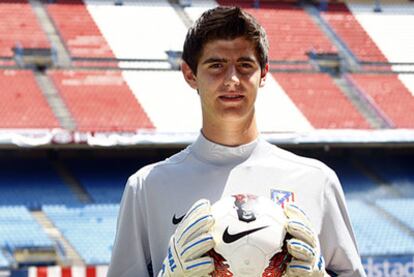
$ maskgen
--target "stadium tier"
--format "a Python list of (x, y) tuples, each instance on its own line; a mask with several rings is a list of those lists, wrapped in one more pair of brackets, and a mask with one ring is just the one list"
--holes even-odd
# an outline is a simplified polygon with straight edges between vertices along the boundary
[(12, 49), (15, 47), (26, 48), (51, 48), (50, 44), (45, 33), (42, 29), (36, 17), (28, 0), (17, 0), (15, 1), (1, 1), (0, 6), (0, 57), (12, 57), (14, 54)]
[(0, 70), (0, 95), (1, 99), (0, 106), (0, 128), (27, 128), (31, 129), (40, 128), (56, 128), (60, 126), (57, 120), (45, 98), (43, 96), (42, 92), (37, 83), (32, 71), (26, 70)]

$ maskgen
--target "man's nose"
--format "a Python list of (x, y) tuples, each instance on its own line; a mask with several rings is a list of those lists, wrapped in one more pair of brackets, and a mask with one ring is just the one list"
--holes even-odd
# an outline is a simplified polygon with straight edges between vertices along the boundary
[(235, 66), (230, 66), (228, 69), (226, 76), (225, 83), (226, 86), (236, 86), (240, 84), (239, 74)]

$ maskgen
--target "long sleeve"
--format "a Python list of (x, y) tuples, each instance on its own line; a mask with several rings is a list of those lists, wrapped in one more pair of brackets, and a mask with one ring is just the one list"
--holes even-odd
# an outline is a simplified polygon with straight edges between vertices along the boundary
[(134, 277), (139, 276), (145, 277), (150, 276), (147, 268), (150, 258), (146, 228), (147, 225), (144, 216), (144, 212), (142, 209), (143, 203), (140, 199), (140, 187), (140, 178), (133, 174), (128, 181), (121, 202), (117, 225), (117, 230), (110, 264), (107, 277)]
[(322, 253), (326, 261), (326, 265), (328, 269), (334, 272), (339, 276), (347, 277), (350, 276), (365, 276), (365, 274), (357, 248), (356, 242), (346, 205), (344, 194), (339, 181), (335, 173), (331, 172), (325, 191), (324, 204), (324, 215), (322, 224), (322, 228), (320, 236), (321, 246)]

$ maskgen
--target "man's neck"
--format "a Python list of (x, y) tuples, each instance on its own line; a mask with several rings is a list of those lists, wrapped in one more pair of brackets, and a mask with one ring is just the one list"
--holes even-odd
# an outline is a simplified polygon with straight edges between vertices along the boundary
[(253, 118), (250, 122), (243, 122), (235, 124), (234, 122), (221, 122), (218, 124), (211, 123), (209, 124), (203, 123), (202, 134), (209, 140), (215, 143), (227, 146), (237, 146), (249, 143), (256, 139), (258, 135), (258, 132), (256, 122)]

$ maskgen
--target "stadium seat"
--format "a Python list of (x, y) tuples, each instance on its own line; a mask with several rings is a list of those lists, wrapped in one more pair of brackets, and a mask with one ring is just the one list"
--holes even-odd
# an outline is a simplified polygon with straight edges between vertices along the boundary
[(0, 57), (12, 57), (13, 53), (12, 48), (16, 46), (26, 48), (51, 48), (50, 44), (45, 33), (42, 29), (28, 0), (17, 0), (13, 1), (1, 1), (0, 6)]
[(397, 74), (349, 74), (349, 79), (366, 97), (373, 107), (375, 107), (394, 128), (414, 128), (414, 115), (412, 111), (414, 110), (414, 96), (400, 80)]
[(68, 207), (60, 205), (50, 206), (47, 205), (43, 207), (43, 210), (53, 222), (54, 224), (82, 257), (86, 264), (91, 265), (108, 264), (110, 260), (112, 247), (115, 236), (116, 219), (120, 205), (100, 204), (102, 205), (88, 205), (81, 207)]
[[(407, 0), (381, 0), (381, 13), (373, 12), (373, 5), (372, 1), (351, 0), (347, 2), (348, 7), (359, 23), (372, 39), (389, 62), (400, 63), (414, 62), (414, 37), (406, 34), (411, 33), (414, 22), (414, 18), (412, 15), (414, 12), (414, 5)], [(392, 66), (396, 70), (398, 65)]]
[(349, 48), (359, 61), (378, 62), (387, 62), (387, 59), (368, 34), (353, 15), (345, 3), (330, 3), (328, 9), (321, 13), (323, 18), (326, 20), (338, 36), (346, 45)]
[(377, 205), (385, 210), (400, 221), (403, 225), (404, 224), (409, 227), (412, 233), (414, 230), (414, 198), (399, 198), (395, 199), (379, 199), (375, 201), (376, 205)]
[(41, 227), (30, 214), (26, 207), (22, 206), (0, 206), (0, 247), (7, 248), (12, 253), (18, 249), (43, 248), (54, 248), (53, 243), (46, 234)]
[(71, 190), (66, 185), (53, 169), (49, 161), (43, 158), (17, 158), (9, 157), (9, 159), (0, 159), (0, 205), (24, 205), (30, 208), (39, 208), (44, 204), (61, 204), (75, 205), (81, 203)]
[(99, 29), (82, 0), (59, 0), (54, 3), (50, 3), (46, 5), (48, 13), (51, 18), (67, 49), (72, 57), (83, 58), (113, 58), (114, 56), (111, 49)]
[(33, 72), (26, 70), (0, 70), (0, 95), (1, 99), (0, 106), (0, 128), (21, 128), (38, 129), (47, 128), (47, 129), (60, 127), (60, 125), (43, 95), (39, 86), (37, 84)]
[(119, 71), (90, 71), (86, 70), (70, 71), (62, 71), (54, 70), (48, 72), (58, 90), (75, 120), (78, 131), (108, 131), (129, 132), (136, 131), (140, 129), (154, 129), (153, 125), (138, 101), (131, 92)]
[[(307, 52), (313, 52), (317, 53), (336, 52), (336, 47), (331, 43), (327, 37), (319, 28), (309, 15), (305, 11), (305, 10), (294, 3), (283, 3), (276, 1), (266, 1), (262, 3), (258, 9), (252, 7), (253, 1), (237, 1), (237, 5), (241, 6), (258, 19), (258, 20), (266, 29), (270, 45), (269, 56), (271, 60), (284, 61), (308, 61)], [(230, 5), (235, 3), (235, 1), (229, 0), (218, 0), (219, 5)]]
[(391, 221), (379, 210), (372, 206), (367, 204), (360, 200), (348, 200), (347, 204), (353, 226), (360, 251), (361, 256), (390, 255), (398, 255), (411, 254), (414, 247), (414, 239), (408, 234), (403, 231)]
[(320, 73), (272, 73), (273, 76), (287, 94), (315, 128), (322, 129), (371, 129), (370, 125), (335, 84), (329, 75)]
[[(128, 177), (134, 173), (143, 166), (151, 161), (148, 159), (143, 160), (141, 157), (117, 159), (113, 157), (87, 157), (83, 158), (77, 158), (65, 159), (64, 162), (75, 177), (87, 192), (94, 204), (95, 203), (119, 203)], [(86, 167), (89, 170), (85, 170)]]

